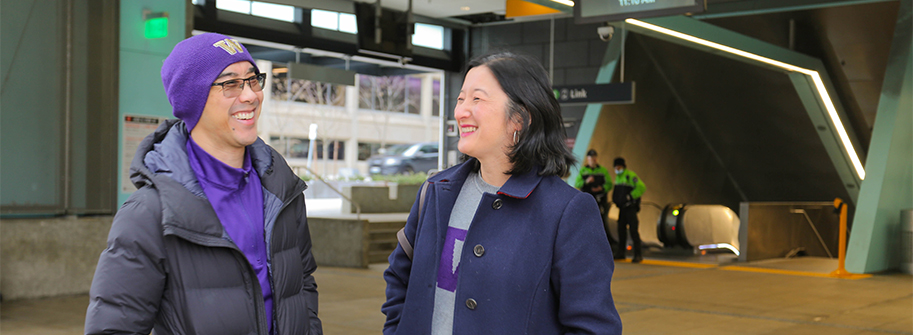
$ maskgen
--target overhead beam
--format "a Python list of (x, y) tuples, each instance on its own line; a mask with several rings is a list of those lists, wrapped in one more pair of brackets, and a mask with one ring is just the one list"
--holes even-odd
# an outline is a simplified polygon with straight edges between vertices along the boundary
[(631, 31), (757, 66), (788, 74), (815, 128), (804, 130), (818, 134), (839, 176), (853, 203), (857, 201), (860, 185), (865, 176), (865, 171), (862, 164), (864, 158), (854, 131), (848, 128), (848, 119), (838, 99), (832, 95), (836, 91), (822, 62), (818, 59), (715, 26), (698, 20), (682, 16), (647, 19), (642, 21), (629, 19), (622, 25)]
[(752, 0), (750, 1), (737, 1), (708, 4), (705, 12), (691, 16), (698, 19), (708, 19), (726, 17), (754, 15), (807, 10), (832, 7), (894, 1), (898, 0)]

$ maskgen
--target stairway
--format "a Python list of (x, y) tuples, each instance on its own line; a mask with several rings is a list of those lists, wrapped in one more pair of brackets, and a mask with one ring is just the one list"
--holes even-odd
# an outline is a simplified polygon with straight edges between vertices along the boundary
[(372, 221), (367, 224), (368, 236), (368, 264), (382, 263), (386, 263), (390, 254), (391, 254), (398, 244), (396, 233), (405, 226), (405, 222), (401, 221), (380, 222)]

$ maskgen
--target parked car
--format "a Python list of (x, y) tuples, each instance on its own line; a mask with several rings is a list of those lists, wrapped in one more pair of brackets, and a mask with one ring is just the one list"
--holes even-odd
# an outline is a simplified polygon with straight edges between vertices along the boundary
[(373, 175), (379, 174), (383, 175), (404, 174), (411, 174), (417, 172), (426, 172), (438, 168), (439, 146), (438, 142), (427, 142), (425, 143), (405, 144), (395, 145), (388, 148), (381, 154), (372, 156), (368, 159), (369, 167), (369, 173)]

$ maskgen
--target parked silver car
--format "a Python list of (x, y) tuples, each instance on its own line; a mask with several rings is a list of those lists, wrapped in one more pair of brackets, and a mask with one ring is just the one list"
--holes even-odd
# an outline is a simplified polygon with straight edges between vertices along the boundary
[(427, 172), (430, 170), (438, 168), (439, 146), (438, 142), (428, 142), (424, 143), (406, 144), (395, 145), (385, 150), (384, 153), (372, 156), (368, 159), (369, 167), (369, 173), (373, 175), (379, 174), (383, 175), (402, 174), (409, 174), (417, 172)]

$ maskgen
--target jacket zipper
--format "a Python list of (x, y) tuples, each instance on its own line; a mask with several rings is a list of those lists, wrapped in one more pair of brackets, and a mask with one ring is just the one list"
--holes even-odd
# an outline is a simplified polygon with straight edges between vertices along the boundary
[[(295, 192), (295, 196), (293, 196), (286, 201), (285, 200), (277, 212), (276, 218), (272, 220), (274, 226), (279, 216), (296, 198), (303, 195), (303, 193), (306, 188), (301, 189), (297, 187)], [(267, 266), (271, 288), (275, 288), (275, 280), (273, 275), (272, 262), (273, 255), (271, 250), (267, 250), (269, 257)], [(276, 313), (275, 308), (279, 299), (278, 295), (276, 295), (274, 290), (273, 295), (274, 311), (272, 320), (268, 320), (275, 328), (277, 335), (278, 335), (278, 331), (275, 318)], [(270, 243), (267, 243), (271, 249), (273, 235), (264, 238), (269, 238)], [(310, 327), (310, 320), (307, 321), (306, 328), (309, 333)], [(266, 230), (264, 225), (264, 234), (266, 234)], [(265, 306), (264, 308), (264, 314), (265, 312)]]
[[(246, 266), (249, 278), (256, 278), (256, 273), (244, 254), (230, 238), (226, 239), (209, 236), (202, 236), (192, 233), (185, 233), (183, 229), (178, 228), (168, 232), (167, 228), (164, 235), (174, 235), (196, 244), (209, 247), (218, 247), (227, 248), (234, 251), (236, 260), (240, 258)], [(260, 315), (265, 315), (265, 301), (262, 295), (262, 287), (261, 289), (258, 281), (251, 280), (253, 286), (254, 296), (259, 298), (255, 300), (257, 304), (257, 313), (256, 317), (258, 326), (258, 334), (269, 334), (265, 323), (259, 322), (266, 317), (261, 318)], [(303, 192), (306, 188), (297, 187), (294, 196), (284, 201), (282, 205), (277, 212), (276, 219), (298, 196), (303, 196)], [(273, 254), (271, 250), (267, 250), (269, 258), (268, 265), (269, 279), (271, 287), (275, 287), (271, 262)], [(274, 294), (274, 306), (278, 296)], [(309, 332), (310, 323), (308, 321), (307, 328)], [(274, 320), (265, 320), (274, 324)], [(262, 330), (267, 329), (266, 333)], [(273, 223), (277, 221), (274, 218)], [(275, 320), (275, 312), (273, 318)]]

